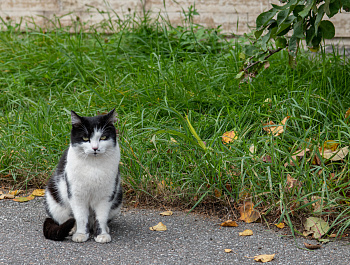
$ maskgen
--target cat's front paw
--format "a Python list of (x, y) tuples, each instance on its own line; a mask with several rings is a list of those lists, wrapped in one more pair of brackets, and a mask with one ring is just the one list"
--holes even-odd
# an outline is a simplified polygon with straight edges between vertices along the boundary
[(98, 236), (94, 238), (96, 242), (101, 243), (107, 243), (111, 241), (111, 236), (108, 234), (102, 234), (98, 235)]
[(84, 242), (88, 240), (89, 236), (89, 234), (88, 234), (77, 233), (73, 234), (72, 240), (75, 242)]

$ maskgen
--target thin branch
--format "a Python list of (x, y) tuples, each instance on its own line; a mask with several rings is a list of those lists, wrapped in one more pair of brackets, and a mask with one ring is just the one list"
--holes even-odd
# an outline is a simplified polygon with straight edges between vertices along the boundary
[[(283, 49), (284, 48), (279, 48), (275, 50), (270, 51), (272, 50), (267, 51), (270, 53), (268, 55), (264, 57), (264, 60), (267, 60), (269, 57)], [(255, 62), (249, 65), (245, 68), (242, 70), (245, 72), (250, 68), (257, 64), (261, 63), (261, 61), (255, 61)]]

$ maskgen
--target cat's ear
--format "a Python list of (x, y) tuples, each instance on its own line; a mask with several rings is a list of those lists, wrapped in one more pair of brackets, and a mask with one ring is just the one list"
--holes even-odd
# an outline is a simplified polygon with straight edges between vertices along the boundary
[(71, 115), (72, 125), (74, 126), (78, 126), (82, 123), (81, 118), (80, 116), (73, 111), (71, 111)]
[(115, 108), (113, 109), (107, 114), (106, 114), (108, 118), (108, 122), (113, 124), (117, 122), (118, 121), (117, 114), (115, 110)]

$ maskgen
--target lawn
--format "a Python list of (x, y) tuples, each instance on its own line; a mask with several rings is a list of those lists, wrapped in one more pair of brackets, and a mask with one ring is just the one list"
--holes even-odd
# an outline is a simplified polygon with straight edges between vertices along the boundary
[[(242, 82), (235, 77), (243, 65), (241, 52), (247, 38), (226, 39), (218, 29), (207, 29), (186, 20), (182, 26), (175, 27), (161, 19), (157, 22), (146, 15), (142, 17), (132, 16), (112, 26), (109, 20), (83, 31), (79, 20), (71, 27), (60, 27), (57, 20), (55, 30), (45, 31), (37, 26), (21, 32), (9, 21), (3, 21), (0, 41), (0, 181), (17, 188), (43, 187), (55, 167), (62, 152), (69, 145), (70, 125), (70, 109), (84, 116), (95, 115), (116, 108), (119, 116), (118, 129), (122, 155), (121, 169), (126, 195), (147, 196), (165, 205), (180, 203), (189, 207), (212, 203), (221, 205), (223, 210), (252, 202), (264, 220), (299, 225), (309, 216), (321, 216), (341, 232), (350, 225), (349, 214), (350, 193), (349, 156), (336, 154), (329, 156), (324, 155), (325, 150), (345, 150), (350, 141), (349, 119), (345, 115), (350, 106), (350, 63), (340, 50), (331, 53), (300, 51), (295, 69), (288, 67), (288, 54), (284, 51), (275, 54), (269, 59), (270, 67), (261, 71), (255, 78)], [(222, 141), (222, 134), (235, 131), (235, 136), (229, 144)], [(279, 124), (284, 118), (286, 122), (278, 134), (271, 123)]]

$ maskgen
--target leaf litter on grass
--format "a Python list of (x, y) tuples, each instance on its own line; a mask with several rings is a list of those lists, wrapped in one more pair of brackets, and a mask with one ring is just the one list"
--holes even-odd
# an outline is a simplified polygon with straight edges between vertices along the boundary
[(308, 217), (304, 223), (305, 232), (304, 230), (303, 235), (305, 236), (312, 235), (315, 239), (319, 239), (326, 233), (327, 233), (330, 227), (328, 223), (321, 218), (315, 217)]
[(254, 222), (260, 218), (260, 214), (255, 208), (254, 210), (254, 205), (252, 202), (248, 201), (244, 201), (243, 205), (239, 208), (240, 213), (241, 215), (239, 219), (248, 223)]
[(273, 136), (277, 136), (281, 135), (284, 131), (285, 125), (287, 121), (290, 117), (289, 115), (282, 120), (280, 124), (276, 125), (273, 121), (269, 121), (268, 123), (262, 124), (264, 125), (263, 130), (267, 132), (268, 134), (272, 134)]

